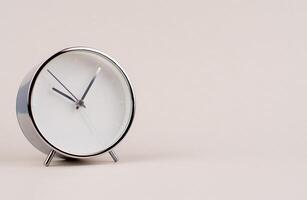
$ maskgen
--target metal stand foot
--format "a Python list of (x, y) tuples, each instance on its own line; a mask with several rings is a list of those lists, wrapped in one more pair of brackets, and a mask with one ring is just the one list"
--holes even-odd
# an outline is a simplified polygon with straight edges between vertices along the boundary
[(54, 156), (56, 152), (53, 150), (51, 150), (46, 159), (44, 163), (47, 168), (50, 164), (50, 163)]
[(111, 150), (111, 151), (108, 152), (112, 158), (114, 162), (117, 162), (118, 161), (118, 157), (116, 156), (115, 152)]

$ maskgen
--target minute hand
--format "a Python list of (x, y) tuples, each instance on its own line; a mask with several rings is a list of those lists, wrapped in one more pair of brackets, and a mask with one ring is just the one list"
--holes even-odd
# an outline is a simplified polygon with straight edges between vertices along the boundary
[(87, 94), (95, 80), (101, 69), (99, 66), (94, 76), (91, 80), (82, 97), (81, 96), (81, 100), (82, 102), (85, 98)]

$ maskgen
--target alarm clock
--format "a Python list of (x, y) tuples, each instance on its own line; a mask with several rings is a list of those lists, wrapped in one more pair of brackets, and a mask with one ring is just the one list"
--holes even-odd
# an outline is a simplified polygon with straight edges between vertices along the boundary
[(16, 103), (16, 110), (18, 122), (23, 133), (30, 143), (38, 150), (47, 155), (44, 165), (48, 167), (53, 157), (82, 159), (99, 155), (105, 153), (109, 153), (115, 163), (118, 159), (113, 149), (126, 135), (132, 123), (135, 111), (135, 99), (133, 90), (130, 82), (125, 72), (116, 61), (106, 54), (94, 49), (85, 47), (73, 47), (59, 51), (46, 60), (43, 64), (29, 72), (23, 80), (18, 91)]

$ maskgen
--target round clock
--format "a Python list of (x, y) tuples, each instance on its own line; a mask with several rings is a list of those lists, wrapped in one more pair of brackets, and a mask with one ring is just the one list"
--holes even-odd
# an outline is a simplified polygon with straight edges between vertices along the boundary
[(105, 54), (93, 49), (82, 47), (74, 47), (65, 49), (53, 55), (48, 59), (38, 68), (28, 73), (22, 82), (17, 95), (16, 108), (17, 118), (22, 131), (31, 144), (39, 150), (47, 155), (44, 165), (48, 166), (54, 156), (65, 158), (87, 158), (108, 152), (116, 163), (117, 157), (112, 149), (124, 138), (133, 121), (135, 107), (134, 94), (129, 79), (117, 62)]

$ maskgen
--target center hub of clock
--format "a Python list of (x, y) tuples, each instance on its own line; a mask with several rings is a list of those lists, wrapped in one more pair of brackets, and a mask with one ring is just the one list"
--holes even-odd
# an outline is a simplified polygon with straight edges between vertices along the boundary
[(83, 100), (80, 100), (76, 102), (76, 109), (79, 109), (79, 107), (83, 107), (86, 108), (86, 107)]

